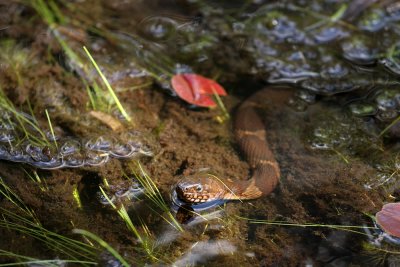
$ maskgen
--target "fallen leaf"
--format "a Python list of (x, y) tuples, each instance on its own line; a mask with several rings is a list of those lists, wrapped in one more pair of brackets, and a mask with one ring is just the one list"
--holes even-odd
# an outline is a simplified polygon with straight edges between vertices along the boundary
[(381, 210), (377, 213), (376, 214), (376, 221), (381, 228), (387, 233), (393, 236), (398, 237), (400, 238), (400, 203), (388, 203), (383, 206)]
[(110, 115), (100, 111), (95, 111), (93, 110), (89, 112), (89, 114), (100, 121), (106, 125), (114, 131), (119, 131), (123, 129), (123, 127), (122, 123)]
[(215, 107), (216, 105), (212, 97), (215, 94), (221, 95), (223, 96), (227, 94), (223, 87), (213, 80), (197, 74), (187, 73), (183, 74), (178, 74), (173, 76), (171, 80), (172, 87), (180, 98), (191, 104), (203, 107)]

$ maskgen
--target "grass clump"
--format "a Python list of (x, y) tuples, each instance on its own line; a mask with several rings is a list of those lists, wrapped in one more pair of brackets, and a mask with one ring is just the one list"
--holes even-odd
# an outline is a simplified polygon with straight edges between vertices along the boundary
[(102, 239), (98, 236), (88, 231), (81, 229), (75, 229), (74, 228), (73, 233), (80, 234), (95, 241), (104, 248), (122, 264), (122, 266), (126, 267), (130, 267), (131, 266), (115, 249)]
[(49, 141), (45, 133), (41, 128), (32, 111), (32, 115), (29, 115), (17, 109), (14, 105), (0, 88), (0, 110), (2, 114), (0, 117), (0, 123), (4, 125), (9, 125), (13, 130), (13, 135), (16, 140), (18, 145), (24, 141), (29, 141), (29, 143), (40, 146), (47, 146), (51, 147), (52, 145)]
[(184, 231), (180, 224), (175, 218), (173, 214), (171, 213), (169, 205), (165, 201), (160, 192), (158, 188), (152, 179), (145, 171), (140, 162), (137, 162), (137, 166), (131, 166), (131, 169), (137, 179), (144, 189), (145, 197), (153, 203), (157, 207), (164, 213), (160, 214), (157, 212), (161, 218), (165, 220), (169, 224), (177, 230), (180, 231)]
[(25, 72), (29, 69), (29, 66), (33, 58), (29, 55), (27, 50), (22, 48), (18, 45), (12, 39), (8, 39), (0, 42), (0, 49), (2, 52), (0, 53), (1, 69), (9, 70), (13, 74), (15, 79), (17, 82), (18, 86), (23, 87), (24, 83), (23, 77)]
[[(114, 210), (115, 210), (127, 227), (138, 241), (141, 247), (140, 251), (144, 252), (147, 260), (150, 259), (151, 261), (160, 262), (160, 257), (164, 256), (161, 251), (156, 242), (151, 231), (145, 221), (138, 215), (135, 216), (136, 223), (133, 222), (126, 208), (123, 203), (114, 203), (101, 186), (100, 190), (105, 198), (112, 208)], [(152, 179), (145, 171), (141, 164), (138, 161), (136, 166), (130, 166), (135, 177), (144, 189), (144, 199), (151, 203), (144, 203), (152, 212), (165, 221), (176, 230), (183, 231), (182, 227), (171, 212), (169, 206), (162, 197), (161, 193)], [(103, 183), (107, 187), (108, 183), (106, 178)]]
[[(131, 121), (131, 118), (125, 110), (114, 91), (112, 87), (103, 73), (100, 69), (97, 63), (92, 56), (86, 47), (84, 46), (83, 48), (91, 62), (95, 68), (101, 78), (114, 102), (125, 119), (129, 122)], [(93, 104), (93, 97), (90, 97), (90, 98)], [(97, 89), (98, 94), (101, 91)], [(98, 86), (95, 87), (98, 88)]]
[(45, 180), (40, 177), (36, 171), (37, 170), (33, 170), (32, 173), (28, 172), (26, 169), (22, 168), (24, 172), (34, 183), (38, 185), (38, 186), (42, 192), (48, 191), (49, 189), (47, 185)]
[(356, 231), (358, 230), (373, 229), (377, 230), (379, 228), (375, 227), (371, 227), (360, 225), (332, 225), (328, 224), (308, 223), (293, 223), (285, 221), (273, 221), (258, 219), (247, 218), (239, 216), (234, 216), (239, 219), (245, 220), (252, 224), (257, 224), (274, 225), (278, 226), (299, 227), (303, 227), (324, 228), (328, 228), (332, 229), (345, 231), (359, 234), (364, 235), (368, 235), (363, 231)]
[[(135, 226), (130, 217), (127, 210), (123, 204), (115, 205), (106, 193), (102, 187), (100, 187), (100, 190), (107, 201), (111, 206), (118, 214), (125, 223), (128, 229), (132, 232), (139, 242), (146, 255), (150, 257), (150, 259), (155, 260), (159, 260), (154, 254), (154, 245), (153, 247), (154, 242), (151, 235), (150, 231), (148, 231), (148, 228), (145, 223), (141, 220), (141, 229)], [(110, 253), (114, 253), (110, 251)]]
[[(67, 259), (61, 261), (69, 261), (86, 265), (92, 265), (96, 264), (98, 249), (94, 247), (77, 240), (67, 237), (46, 229), (41, 223), (32, 209), (25, 205), (21, 198), (0, 178), (0, 194), (16, 208), (12, 211), (9, 209), (0, 208), (2, 216), (0, 220), (0, 226), (9, 230), (18, 232), (24, 235), (30, 236), (38, 241), (59, 256), (66, 257)], [(36, 259), (30, 258), (26, 258), (11, 252), (1, 251), (16, 260), (26, 260), (30, 261)]]

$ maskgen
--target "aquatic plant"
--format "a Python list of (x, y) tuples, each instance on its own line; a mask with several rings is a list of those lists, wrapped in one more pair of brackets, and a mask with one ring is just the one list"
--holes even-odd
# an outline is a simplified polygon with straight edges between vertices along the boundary
[(99, 67), (95, 60), (94, 60), (92, 56), (85, 46), (83, 48), (90, 60), (93, 65), (100, 76), (108, 91), (121, 113), (128, 122), (132, 121), (131, 120), (131, 118), (125, 110), (122, 105), (114, 91), (107, 79), (102, 72)]
[[(41, 223), (33, 210), (26, 205), (22, 200), (4, 181), (0, 176), (0, 194), (15, 207), (15, 212), (8, 209), (1, 208), (2, 219), (0, 221), (0, 226), (9, 230), (16, 231), (36, 239), (57, 254), (66, 256), (68, 260), (64, 261), (72, 261), (86, 265), (92, 265), (96, 263), (96, 257), (99, 251), (94, 247), (80, 241), (67, 237), (46, 229)], [(3, 251), (1, 252), (18, 260), (35, 260), (30, 258), (25, 258), (11, 252)]]
[(88, 231), (81, 229), (75, 229), (74, 228), (73, 233), (80, 234), (91, 239), (95, 241), (104, 248), (112, 254), (119, 262), (122, 266), (129, 267), (131, 266), (115, 249), (102, 239), (98, 236)]
[(55, 134), (51, 121), (50, 116), (47, 109), (45, 109), (45, 113), (48, 121), (48, 123), (52, 137), (54, 144), (56, 148), (57, 150), (58, 148), (57, 139), (55, 135)]
[(32, 173), (24, 168), (22, 168), (22, 169), (27, 176), (36, 184), (38, 185), (41, 191), (48, 191), (49, 189), (46, 183), (46, 180), (41, 178), (38, 174), (36, 170), (33, 170), (31, 171)]
[[(6, 141), (0, 148), (0, 159), (5, 160), (24, 163), (43, 169), (74, 168), (85, 166), (98, 166), (104, 164), (111, 158), (118, 158), (120, 159), (136, 157), (142, 155), (152, 156), (152, 152), (145, 146), (141, 143), (134, 140), (129, 140), (124, 143), (116, 139), (101, 136), (86, 140), (82, 140), (71, 138), (60, 139), (57, 141), (58, 147), (53, 148), (49, 143), (43, 144), (37, 144), (31, 141), (31, 139), (20, 141), (16, 143), (11, 139)], [(29, 137), (36, 137), (30, 134)]]
[(379, 133), (379, 137), (383, 136), (383, 135), (400, 121), (400, 116), (399, 116), (395, 119), (387, 126)]
[[(19, 111), (14, 105), (11, 100), (7, 97), (3, 90), (0, 87), (0, 110), (2, 114), (0, 117), (2, 142), (10, 142), (16, 138), (18, 143), (21, 143), (26, 140), (33, 143), (40, 145), (50, 145), (50, 144), (44, 131), (40, 127), (36, 119), (23, 112)], [(22, 133), (22, 136), (19, 135)]]
[(355, 233), (362, 235), (368, 235), (361, 231), (356, 231), (359, 230), (372, 229), (376, 230), (378, 228), (376, 227), (370, 227), (362, 225), (333, 225), (329, 224), (309, 223), (293, 223), (285, 221), (274, 221), (258, 219), (247, 218), (239, 216), (234, 216), (237, 218), (243, 220), (245, 220), (252, 224), (258, 224), (275, 225), (279, 226), (298, 227), (309, 227), (314, 228), (312, 227), (321, 228), (327, 228), (345, 231)]
[[(94, 59), (85, 46), (84, 45), (83, 49), (98, 73), (101, 79), (104, 83), (113, 102), (107, 101), (110, 99), (95, 81), (91, 81), (91, 87), (95, 92), (94, 96), (88, 86), (89, 80), (92, 80), (90, 68), (83, 59), (81, 53), (77, 52), (71, 45), (77, 46), (76, 42), (64, 34), (60, 29), (64, 29), (59, 25), (66, 24), (64, 27), (72, 27), (66, 23), (70, 20), (63, 15), (55, 2), (51, 1), (47, 3), (42, 0), (34, 0), (31, 4), (38, 13), (48, 25), (53, 35), (61, 46), (70, 62), (70, 66), (80, 75), (82, 80), (86, 87), (93, 108), (103, 110), (104, 112), (108, 112), (112, 109), (114, 104), (115, 104), (127, 121), (131, 121), (130, 117), (123, 107), (110, 84)], [(69, 32), (73, 31), (73, 28), (69, 28)]]
[(145, 252), (148, 257), (153, 260), (158, 260), (154, 253), (154, 245), (155, 243), (145, 223), (142, 221), (141, 229), (135, 226), (130, 217), (123, 203), (118, 205), (118, 206), (111, 200), (102, 187), (99, 188), (104, 197), (107, 201), (110, 206), (115, 210), (125, 223), (128, 228), (134, 235), (137, 239), (142, 248)]
[(14, 262), (4, 263), (0, 263), (0, 266), (19, 266), (23, 265), (30, 266), (56, 267), (62, 266), (66, 264), (78, 264), (81, 266), (85, 266), (98, 265), (98, 263), (94, 261), (77, 260), (65, 259), (40, 259), (23, 255), (17, 254), (13, 252), (0, 249), (0, 256), (2, 260), (8, 259), (16, 261)]
[(11, 39), (8, 39), (0, 41), (0, 49), (2, 52), (0, 55), (1, 69), (5, 71), (5, 70), (9, 70), (15, 77), (18, 86), (24, 86), (24, 81), (23, 77), (26, 71), (28, 71), (33, 62), (35, 62), (32, 57), (29, 53), (27, 49), (21, 47), (20, 45), (16, 44), (16, 41)]
[(7, 97), (4, 92), (0, 88), (0, 111), (2, 111), (0, 118), (0, 159), (10, 161), (26, 163), (39, 168), (46, 169), (54, 169), (66, 167), (98, 166), (108, 161), (110, 157), (117, 158), (130, 158), (142, 155), (152, 156), (152, 152), (141, 143), (136, 140), (128, 139), (125, 144), (115, 138), (107, 138), (101, 136), (84, 140), (69, 137), (61, 139), (61, 137), (56, 135), (50, 116), (46, 109), (45, 112), (50, 132), (46, 133), (39, 124), (28, 101), (28, 105), (31, 115), (29, 115), (17, 109), (14, 105)]
[(153, 180), (145, 171), (140, 162), (137, 162), (137, 166), (130, 165), (131, 170), (134, 174), (137, 179), (144, 189), (145, 194), (146, 198), (152, 202), (157, 207), (164, 213), (158, 215), (165, 220), (169, 224), (177, 230), (182, 231), (183, 230), (179, 222), (176, 220), (169, 207), (162, 196), (157, 186)]

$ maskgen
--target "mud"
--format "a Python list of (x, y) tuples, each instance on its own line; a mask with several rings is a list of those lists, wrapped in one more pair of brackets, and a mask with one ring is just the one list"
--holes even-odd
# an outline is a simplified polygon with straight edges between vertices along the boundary
[[(237, 252), (206, 264), (228, 266), (239, 261), (242, 266), (265, 265), (295, 265), (309, 261), (324, 265), (335, 257), (341, 258), (352, 257), (362, 250), (360, 235), (328, 229), (274, 226), (252, 224), (234, 217), (236, 215), (243, 217), (297, 223), (360, 225), (372, 223), (363, 213), (374, 214), (381, 206), (385, 196), (374, 190), (367, 191), (364, 187), (365, 176), (376, 176), (376, 171), (366, 163), (356, 159), (347, 164), (335, 154), (317, 152), (306, 148), (302, 137), (313, 116), (325, 108), (321, 103), (305, 112), (295, 112), (281, 101), (271, 103), (274, 108), (267, 104), (266, 118), (269, 141), (281, 167), (282, 175), (281, 182), (273, 194), (263, 199), (241, 203), (229, 203), (226, 207), (226, 218), (222, 216), (222, 222), (213, 220), (185, 230), (184, 236), (169, 246), (167, 255), (178, 255), (196, 242), (202, 240), (228, 240), (237, 248)], [(247, 179), (249, 167), (235, 149), (229, 121), (223, 124), (215, 121), (216, 110), (191, 110), (182, 102), (168, 96), (160, 90), (146, 90), (126, 97), (144, 104), (153, 113), (135, 112), (144, 123), (138, 124), (138, 130), (148, 131), (158, 145), (155, 157), (145, 161), (145, 167), (163, 193), (165, 199), (169, 200), (172, 187), (184, 175), (192, 174), (206, 167), (218, 176), (234, 179)], [(45, 180), (49, 190), (42, 193), (37, 185), (28, 179), (17, 163), (1, 162), (1, 175), (7, 184), (12, 187), (25, 203), (35, 211), (40, 221), (47, 227), (61, 234), (71, 236), (71, 228), (89, 229), (120, 249), (132, 253), (130, 247), (138, 243), (115, 213), (99, 204), (94, 193), (104, 177), (113, 185), (122, 179), (125, 162), (114, 159), (100, 168), (88, 168), (73, 170), (38, 171), (39, 176)], [(45, 257), (52, 256), (43, 248), (37, 247), (33, 250), (31, 238), (2, 229), (3, 249)], [(78, 187), (84, 208), (78, 208), (72, 194), (74, 186)], [(162, 229), (158, 229), (159, 219), (150, 217), (146, 220), (155, 232), (162, 234)], [(231, 110), (238, 100), (230, 97), (226, 100)], [(328, 250), (327, 255), (321, 255), (320, 250)], [(3, 200), (2, 207), (7, 207), (7, 201)], [(138, 202), (133, 208), (141, 210)], [(246, 256), (245, 252), (254, 253), (251, 257)], [(336, 248), (336, 242), (340, 243), (340, 249)]]

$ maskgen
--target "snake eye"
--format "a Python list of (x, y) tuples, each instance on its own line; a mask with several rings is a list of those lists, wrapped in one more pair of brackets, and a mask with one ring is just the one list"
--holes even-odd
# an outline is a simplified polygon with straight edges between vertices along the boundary
[(203, 188), (202, 187), (201, 185), (197, 185), (196, 190), (197, 192), (201, 192)]

